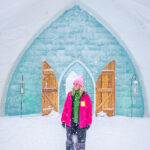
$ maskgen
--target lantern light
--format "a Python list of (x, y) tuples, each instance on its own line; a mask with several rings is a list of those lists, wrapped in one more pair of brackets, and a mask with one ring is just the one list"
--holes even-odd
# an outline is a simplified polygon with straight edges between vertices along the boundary
[(138, 94), (138, 81), (135, 79), (132, 84), (132, 94), (136, 94), (134, 95)]

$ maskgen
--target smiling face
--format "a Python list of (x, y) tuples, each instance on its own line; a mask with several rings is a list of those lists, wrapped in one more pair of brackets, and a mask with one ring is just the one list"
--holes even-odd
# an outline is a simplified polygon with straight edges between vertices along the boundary
[(76, 83), (74, 85), (74, 90), (79, 90), (80, 89), (80, 85)]

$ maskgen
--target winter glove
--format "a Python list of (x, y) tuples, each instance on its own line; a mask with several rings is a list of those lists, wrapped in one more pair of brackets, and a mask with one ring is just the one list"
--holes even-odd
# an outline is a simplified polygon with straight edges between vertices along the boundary
[(86, 129), (88, 130), (90, 127), (90, 125), (87, 125)]
[(65, 122), (62, 122), (62, 125), (65, 129)]

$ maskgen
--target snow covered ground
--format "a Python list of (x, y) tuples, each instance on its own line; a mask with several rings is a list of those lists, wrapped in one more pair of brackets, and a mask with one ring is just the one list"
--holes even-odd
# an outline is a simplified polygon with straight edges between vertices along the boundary
[[(58, 114), (54, 112), (49, 115), (45, 116), (41, 116), (40, 114), (23, 116), (22, 119), (20, 116), (6, 117), (0, 117), (0, 150), (43, 150), (41, 149), (48, 150), (65, 150), (66, 131), (61, 125), (60, 118), (62, 117)], [(110, 117), (93, 117), (92, 127), (87, 131), (86, 150), (149, 150), (150, 142), (149, 143), (150, 135), (150, 118), (134, 118), (118, 116)]]

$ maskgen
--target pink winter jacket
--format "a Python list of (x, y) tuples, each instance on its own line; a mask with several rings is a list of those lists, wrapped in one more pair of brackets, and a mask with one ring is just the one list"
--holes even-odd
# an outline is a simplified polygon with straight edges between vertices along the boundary
[[(91, 125), (92, 121), (92, 105), (91, 100), (87, 92), (85, 93), (87, 94), (82, 95), (80, 100), (79, 109), (79, 128), (83, 128), (87, 126), (87, 125)], [(72, 93), (68, 92), (67, 97), (65, 101), (65, 102), (61, 118), (61, 122), (65, 122), (68, 126), (71, 126), (71, 117), (72, 105), (72, 101), (71, 94)]]

